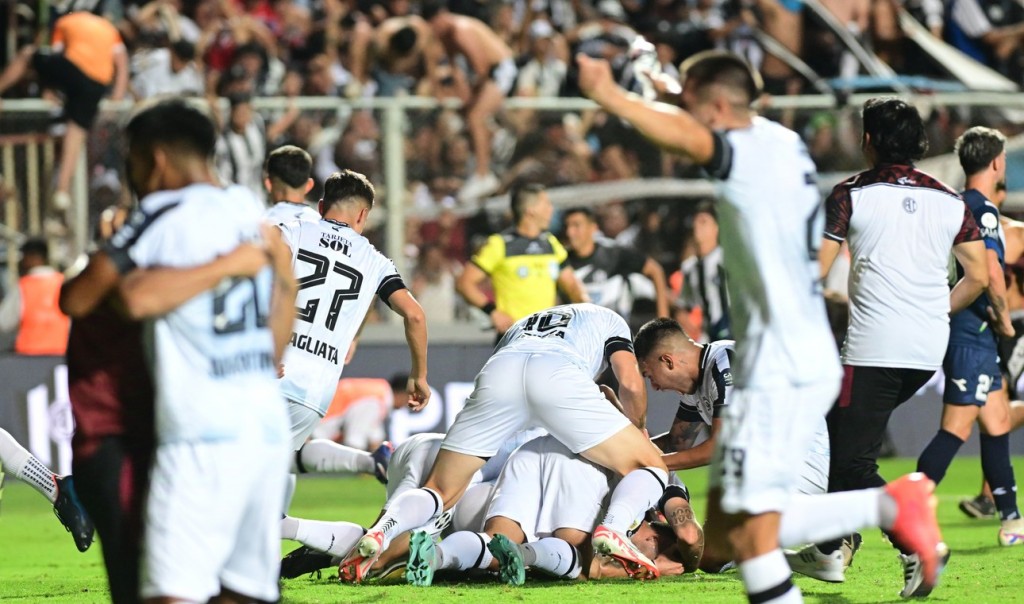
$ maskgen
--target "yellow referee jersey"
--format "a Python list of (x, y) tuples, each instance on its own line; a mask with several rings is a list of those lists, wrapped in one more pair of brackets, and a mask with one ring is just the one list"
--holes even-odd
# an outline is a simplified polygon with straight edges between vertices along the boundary
[(562, 269), (567, 263), (568, 253), (553, 234), (545, 232), (536, 238), (522, 237), (513, 228), (491, 236), (471, 261), (489, 275), (494, 288), (497, 308), (517, 320), (541, 310), (552, 307), (556, 304), (557, 280)]

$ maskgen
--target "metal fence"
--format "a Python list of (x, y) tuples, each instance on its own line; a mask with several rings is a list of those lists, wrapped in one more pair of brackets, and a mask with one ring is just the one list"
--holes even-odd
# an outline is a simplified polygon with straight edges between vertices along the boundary
[[(73, 187), (73, 204), (62, 217), (67, 233), (47, 233), (45, 215), (57, 211), (47, 205), (54, 166), (55, 137), (42, 133), (0, 134), (0, 158), (6, 186), (18, 185), (4, 205), (0, 238), (10, 244), (27, 235), (47, 235), (53, 243), (66, 247), (70, 259), (86, 250), (91, 235), (87, 177), (90, 167), (83, 156), (77, 171)], [(334, 112), (343, 117), (358, 109), (375, 110), (380, 126), (385, 219), (384, 234), (385, 250), (404, 273), (405, 220), (412, 211), (402, 203), (388, 203), (396, 192), (405, 192), (407, 184), (404, 146), (409, 127), (409, 112), (458, 107), (458, 102), (419, 97), (392, 97), (349, 100), (330, 97), (260, 98), (254, 101), (254, 108), (263, 113), (279, 112), (294, 104), (300, 111)], [(652, 180), (577, 185), (551, 191), (556, 206), (584, 200), (601, 200), (662, 197), (687, 198), (704, 197), (712, 193), (711, 184), (699, 180), (656, 179)], [(985, 115), (992, 121), (1007, 124), (1024, 124), (1024, 95), (1017, 93), (983, 92), (953, 92), (932, 94), (902, 95), (926, 112), (938, 107), (953, 108), (976, 115)], [(856, 116), (856, 108), (876, 94), (854, 94), (844, 97), (817, 95), (773, 97), (762, 103), (761, 111), (773, 119), (796, 112), (829, 111)], [(516, 98), (506, 100), (505, 111), (527, 110), (564, 112), (585, 112), (597, 108), (590, 100), (569, 98)], [(46, 101), (35, 99), (9, 99), (3, 103), (3, 120), (8, 124), (52, 112), (53, 106)], [(103, 115), (119, 117), (130, 111), (131, 103), (106, 103), (102, 107)], [(484, 208), (503, 208), (503, 200), (497, 197), (484, 204)], [(8, 266), (12, 268), (15, 254), (7, 253)], [(414, 214), (422, 219), (424, 212), (420, 210)]]

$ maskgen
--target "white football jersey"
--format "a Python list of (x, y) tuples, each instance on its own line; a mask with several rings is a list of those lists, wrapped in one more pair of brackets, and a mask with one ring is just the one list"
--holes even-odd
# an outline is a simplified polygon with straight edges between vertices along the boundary
[(286, 224), (295, 220), (300, 220), (318, 222), (321, 218), (320, 214), (313, 208), (308, 205), (282, 201), (276, 203), (267, 210), (264, 216), (265, 220), (275, 225), (279, 225)]
[(823, 206), (816, 182), (816, 168), (798, 134), (770, 120), (756, 117), (750, 127), (717, 134), (726, 159), (709, 170), (718, 178), (721, 196), (717, 207), (730, 307), (729, 312), (736, 348), (733, 370), (737, 387), (766, 387), (810, 384), (840, 377), (841, 370), (821, 291), (818, 256), (824, 220)]
[(496, 347), (496, 352), (507, 350), (525, 352), (561, 352), (590, 376), (596, 378), (602, 373), (611, 354), (618, 350), (633, 352), (630, 330), (624, 319), (612, 310), (589, 303), (557, 306), (525, 317), (514, 324), (506, 333)]
[(281, 381), (281, 390), (289, 400), (308, 407), (323, 416), (330, 405), (342, 372), (345, 356), (376, 294), (386, 303), (391, 295), (405, 286), (393, 262), (382, 254), (364, 237), (343, 223), (322, 219), (316, 222), (297, 220), (280, 226), (284, 240), (292, 250), (293, 266), (298, 283), (297, 314), (289, 344), (284, 355), (284, 376)]
[[(287, 415), (276, 381), (273, 337), (267, 325), (273, 275), (269, 266), (253, 278), (226, 278), (219, 285), (196, 296), (164, 316), (145, 321), (144, 339), (153, 372), (156, 394), (157, 442), (213, 442), (254, 438), (275, 443), (288, 441)], [(249, 190), (235, 185), (225, 189), (206, 184), (195, 184), (179, 190), (156, 192), (143, 199), (135, 216), (111, 243), (111, 250), (120, 250), (122, 267), (193, 267), (208, 263), (243, 243), (259, 239), (262, 218)]]

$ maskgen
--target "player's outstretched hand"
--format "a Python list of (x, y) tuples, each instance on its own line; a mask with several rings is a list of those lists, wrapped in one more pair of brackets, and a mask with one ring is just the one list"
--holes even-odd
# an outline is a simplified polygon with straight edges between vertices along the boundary
[(608, 386), (602, 384), (598, 387), (607, 400), (621, 412), (625, 415), (625, 412), (614, 390)]
[(410, 377), (407, 384), (407, 390), (409, 397), (408, 408), (412, 411), (417, 412), (423, 409), (427, 404), (431, 396), (431, 389), (425, 378), (418, 378)]
[(586, 96), (599, 103), (616, 88), (609, 63), (605, 60), (592, 58), (582, 53), (577, 53), (576, 57), (579, 73), (578, 77), (580, 89)]

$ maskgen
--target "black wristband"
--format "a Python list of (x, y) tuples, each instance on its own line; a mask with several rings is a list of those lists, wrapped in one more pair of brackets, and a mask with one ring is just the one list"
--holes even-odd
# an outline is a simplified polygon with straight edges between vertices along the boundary
[(657, 505), (658, 510), (665, 516), (665, 504), (671, 499), (677, 497), (683, 497), (688, 503), (690, 499), (688, 489), (684, 486), (670, 484), (665, 490)]
[(496, 310), (496, 305), (493, 301), (489, 301), (483, 305), (479, 308), (488, 316)]

